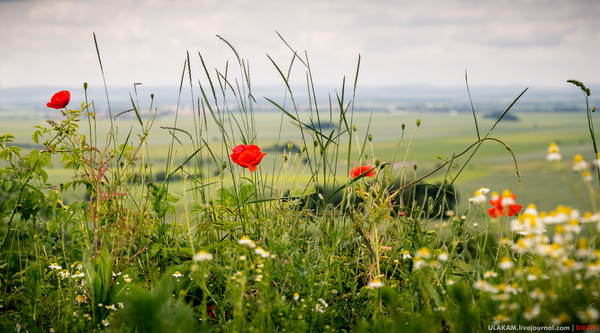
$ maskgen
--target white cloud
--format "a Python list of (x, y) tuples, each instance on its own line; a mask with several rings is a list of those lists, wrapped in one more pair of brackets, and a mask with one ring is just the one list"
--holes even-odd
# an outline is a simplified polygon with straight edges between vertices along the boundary
[[(201, 51), (209, 67), (223, 67), (226, 60), (235, 65), (233, 53), (214, 35), (219, 34), (231, 42), (242, 58), (249, 60), (255, 84), (278, 84), (281, 80), (265, 55), (269, 54), (286, 70), (292, 54), (276, 34), (276, 29), (301, 54), (306, 50), (310, 58), (314, 79), (323, 84), (340, 84), (342, 76), (353, 77), (359, 52), (362, 56), (360, 82), (364, 85), (391, 84), (410, 84), (459, 85), (463, 83), (464, 69), (468, 70), (473, 84), (490, 85), (559, 85), (569, 78), (576, 78), (587, 83), (598, 83), (599, 79), (589, 68), (599, 68), (600, 26), (595, 16), (600, 12), (600, 3), (596, 1), (453, 1), (286, 1), (282, 0), (254, 1), (144, 1), (120, 0), (86, 1), (64, 0), (57, 1), (33, 0), (21, 2), (0, 1), (0, 85), (5, 87), (31, 85), (77, 85), (84, 81), (102, 84), (91, 32), (96, 32), (109, 85), (131, 85), (134, 81), (152, 85), (178, 85), (186, 50), (190, 51), (196, 76), (202, 72), (196, 52)], [(293, 77), (298, 83), (305, 80), (304, 71), (299, 67)]]

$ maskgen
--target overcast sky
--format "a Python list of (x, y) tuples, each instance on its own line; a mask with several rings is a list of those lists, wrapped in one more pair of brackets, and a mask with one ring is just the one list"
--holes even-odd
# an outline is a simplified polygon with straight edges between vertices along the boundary
[[(198, 0), (194, 1), (162, 0), (62, 0), (58, 1), (44, 0), (12, 1), (0, 0), (0, 87), (44, 86), (71, 87), (87, 82), (100, 86), (102, 82), (92, 33), (96, 33), (108, 86), (130, 86), (137, 81), (149, 86), (179, 85), (186, 50), (192, 56), (192, 75), (196, 80), (202, 73), (197, 51), (202, 53), (210, 69), (224, 69), (225, 60), (235, 61), (234, 53), (214, 35), (223, 36), (236, 48), (240, 56), (250, 62), (253, 85), (278, 85), (282, 81), (265, 54), (270, 55), (280, 66), (287, 68), (292, 54), (275, 32), (280, 33), (295, 50), (308, 53), (315, 82), (320, 85), (340, 85), (343, 76), (353, 79), (359, 53), (362, 57), (359, 84), (365, 86), (418, 84), (441, 86), (464, 86), (464, 71), (468, 71), (470, 85), (501, 86), (564, 86), (567, 79), (577, 79), (589, 85), (600, 83), (600, 0), (565, 1), (551, 0), (489, 1), (473, 0), (451, 1), (406, 1), (322, 0), (314, 1), (292, 0)], [(305, 71), (297, 62), (293, 78), (297, 82), (305, 81)]]

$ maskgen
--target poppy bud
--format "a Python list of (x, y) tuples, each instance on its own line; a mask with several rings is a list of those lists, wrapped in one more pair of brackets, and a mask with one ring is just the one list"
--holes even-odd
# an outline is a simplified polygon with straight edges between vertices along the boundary
[(315, 139), (314, 141), (313, 144), (314, 142), (314, 147), (317, 147), (318, 145), (318, 143)]
[(419, 119), (416, 120), (416, 125), (419, 126), (420, 126), (421, 122), (421, 120)]
[(356, 132), (357, 131), (357, 127), (358, 126), (354, 125), (352, 127), (354, 132), (355, 131)]
[(299, 154), (302, 154), (306, 149), (305, 145), (304, 147), (303, 145), (299, 151)]
[(416, 164), (413, 166), (414, 170), (417, 170), (417, 165)]
[(154, 98), (154, 94), (152, 94), (150, 96), (152, 100)]
[(354, 206), (356, 197), (356, 195), (352, 194), (348, 197), (348, 201), (350, 206)]
[(227, 163), (226, 162), (222, 162), (222, 169), (225, 169), (227, 167)]
[(88, 85), (87, 82), (84, 82), (83, 87), (85, 89), (87, 89)]
[(403, 124), (401, 126), (403, 131), (404, 129), (405, 131), (405, 124)]
[(293, 144), (292, 143), (288, 143), (288, 150), (291, 151), (293, 147)]
[(371, 143), (372, 139), (372, 135), (370, 133), (368, 136), (368, 139)]
[(379, 167), (380, 163), (381, 162), (377, 159), (375, 162), (375, 166), (378, 167)]

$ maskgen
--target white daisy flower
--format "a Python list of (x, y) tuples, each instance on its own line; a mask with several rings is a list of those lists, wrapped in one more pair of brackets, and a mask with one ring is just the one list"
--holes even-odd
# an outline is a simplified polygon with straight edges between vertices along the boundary
[(500, 260), (499, 267), (503, 270), (507, 270), (513, 267), (514, 267), (514, 263), (508, 257), (504, 257)]
[(113, 304), (105, 306), (105, 308), (109, 310), (118, 311), (115, 305)]
[(484, 278), (497, 277), (498, 274), (496, 272), (489, 270), (491, 271), (486, 271), (484, 274)]
[(475, 192), (475, 196), (471, 198), (469, 198), (469, 202), (474, 203), (472, 204), (477, 205), (485, 203), (487, 200), (486, 194), (490, 191), (489, 190), (488, 188), (483, 188), (484, 187), (481, 188)]
[(411, 259), (412, 257), (410, 253), (408, 252), (410, 251), (404, 250), (402, 254), (403, 259)]
[(582, 155), (578, 154), (577, 153), (574, 157), (574, 160), (572, 169), (575, 171), (584, 171), (588, 169), (589, 168), (589, 164), (584, 160), (583, 159)]
[(370, 283), (369, 281), (368, 287), (373, 288), (379, 288), (385, 285), (384, 284), (380, 279), (373, 279)]
[(52, 263), (49, 267), (50, 269), (55, 270), (61, 270), (62, 268), (61, 266), (56, 263)]
[(577, 316), (584, 322), (594, 322), (600, 318), (600, 312), (596, 309), (590, 306), (584, 311), (578, 311)]
[(61, 277), (62, 278), (67, 278), (71, 275), (70, 274), (66, 269), (64, 269), (58, 273)]
[(256, 247), (255, 242), (252, 240), (247, 236), (243, 236), (238, 240), (238, 244), (243, 245), (244, 245), (248, 246), (252, 248)]
[(546, 156), (546, 160), (549, 161), (559, 161), (563, 158), (562, 157), (559, 152), (559, 148), (556, 143), (552, 142), (553, 143), (550, 143), (548, 150), (548, 155)]
[(214, 258), (214, 256), (210, 253), (204, 250), (202, 250), (200, 251), (194, 255), (194, 261), (200, 261), (213, 260)]
[(75, 274), (72, 275), (72, 278), (81, 278), (79, 277), (83, 278), (85, 275), (84, 273), (79, 271), (78, 269)]

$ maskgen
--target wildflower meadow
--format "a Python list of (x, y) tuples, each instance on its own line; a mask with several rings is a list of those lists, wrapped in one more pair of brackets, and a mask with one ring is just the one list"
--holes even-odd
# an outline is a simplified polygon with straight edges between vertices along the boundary
[[(106, 103), (108, 96), (88, 96), (88, 84), (83, 84), (84, 101), (74, 101), (66, 89), (48, 97), (52, 118), (33, 127), (32, 141), (41, 149), (18, 147), (8, 125), (0, 132), (0, 328), (5, 332), (471, 332), (551, 327), (555, 330), (595, 330), (600, 318), (600, 201), (600, 162), (593, 124), (594, 107), (589, 106), (590, 89), (574, 79), (564, 89), (581, 89), (586, 105), (588, 143), (598, 159), (591, 161), (575, 154), (572, 165), (564, 161), (559, 142), (549, 142), (546, 163), (565, 183), (549, 195), (580, 198), (590, 207), (584, 212), (564, 204), (545, 212), (520, 198), (521, 183), (521, 171), (510, 142), (493, 137), (495, 127), (527, 91), (517, 96), (490, 128), (484, 129), (475, 109), (472, 115), (474, 140), (450, 156), (434, 158), (436, 166), (425, 172), (412, 163), (413, 143), (418, 141), (421, 120), (399, 126), (392, 159), (378, 159), (377, 128), (356, 119), (354, 95), (359, 84), (360, 56), (353, 79), (341, 79), (341, 88), (330, 96), (326, 110), (316, 99), (309, 59), (292, 51), (290, 64), (271, 63), (281, 78), (285, 99), (265, 97), (283, 123), (292, 123), (296, 142), (277, 142), (276, 150), (268, 150), (258, 128), (249, 65), (227, 42), (237, 60), (236, 69), (210, 70), (198, 52), (201, 68), (193, 68), (188, 54), (180, 85), (180, 95), (190, 94), (194, 103), (192, 132), (183, 128), (178, 111), (169, 120), (172, 125), (154, 129), (157, 113), (153, 105), (158, 96), (139, 97), (134, 85), (129, 110), (114, 112), (109, 108), (109, 131), (98, 132), (97, 104)], [(515, 186), (460, 188), (455, 181), (466, 174), (471, 158), (492, 146), (500, 146), (511, 161)], [(156, 131), (168, 131), (169, 149), (161, 163), (151, 159), (151, 138)], [(298, 101), (288, 79), (294, 69), (306, 73), (308, 101)], [(49, 174), (55, 167), (68, 171), (68, 181), (55, 182)], [(119, 125), (126, 116), (135, 121), (134, 127)], [(299, 104), (309, 104), (309, 111), (301, 111)], [(442, 181), (429, 183), (433, 175)]]

